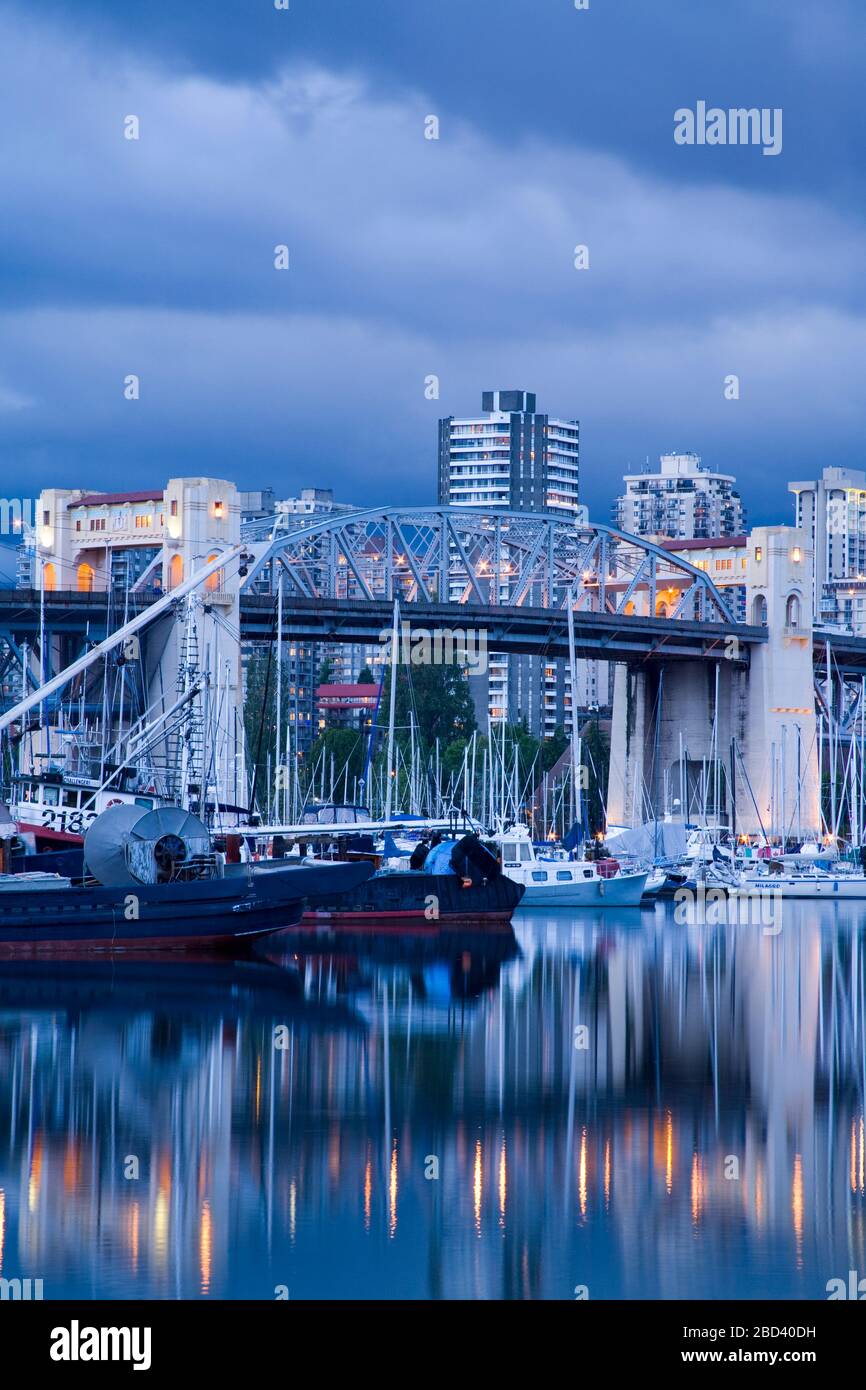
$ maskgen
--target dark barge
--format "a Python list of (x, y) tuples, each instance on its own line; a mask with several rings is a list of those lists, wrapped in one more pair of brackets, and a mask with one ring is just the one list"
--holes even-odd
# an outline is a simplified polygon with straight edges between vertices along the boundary
[(466, 883), (454, 874), (434, 874), (421, 871), (383, 871), (377, 873), (349, 892), (340, 894), (326, 892), (310, 895), (304, 917), (305, 924), (337, 922), (344, 926), (374, 926), (378, 923), (443, 925), (473, 927), (481, 923), (508, 924), (523, 895), (523, 887), (502, 875), (478, 884)]
[(29, 876), (11, 875), (0, 877), (0, 954), (39, 954), (56, 951), (234, 949), (299, 924), (308, 898), (325, 893), (337, 896), (360, 885), (373, 871), (369, 863), (287, 864), (262, 875), (252, 865), (226, 876), (220, 857), (212, 852), (208, 830), (193, 817), (172, 807), (144, 813), (139, 807), (118, 806), (103, 813), (88, 830), (85, 849), (89, 878), (79, 885), (48, 874)]

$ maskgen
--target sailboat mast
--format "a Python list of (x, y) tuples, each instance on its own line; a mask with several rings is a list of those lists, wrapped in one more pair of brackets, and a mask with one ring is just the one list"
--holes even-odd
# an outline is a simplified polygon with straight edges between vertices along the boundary
[(399, 620), (399, 600), (395, 598), (394, 603), (390, 659), (391, 673), (389, 700), (389, 719), (387, 753), (387, 783), (385, 791), (385, 801), (384, 818), (387, 823), (391, 819), (392, 803), (394, 735), (396, 700), (396, 688), (399, 652), (398, 648), (399, 636), (398, 628)]

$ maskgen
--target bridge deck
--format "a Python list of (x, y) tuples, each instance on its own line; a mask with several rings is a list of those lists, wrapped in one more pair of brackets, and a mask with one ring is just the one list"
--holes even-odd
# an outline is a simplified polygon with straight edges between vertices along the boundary
[[(613, 661), (633, 661), (652, 656), (674, 659), (720, 658), (732, 637), (739, 640), (742, 660), (747, 661), (749, 646), (768, 640), (765, 628), (591, 613), (575, 612), (575, 637), (578, 655)], [(418, 603), (402, 607), (401, 616), (414, 630), (470, 629), (486, 633), (487, 650), (506, 653), (568, 658), (567, 616), (564, 609), (522, 608), (447, 603)], [(294, 597), (284, 609), (284, 631), (299, 640), (362, 644), (376, 641), (392, 624), (392, 606), (388, 601), (308, 599)], [(242, 600), (242, 628), (244, 637), (266, 639), (273, 634), (275, 601), (267, 595), (247, 595)]]
[[(579, 655), (607, 660), (632, 662), (651, 657), (671, 659), (719, 658), (732, 636), (740, 642), (747, 660), (749, 647), (768, 641), (766, 629), (760, 627), (576, 612), (575, 633)], [(489, 649), (506, 653), (568, 657), (566, 611), (524, 607), (517, 608), (449, 603), (418, 603), (404, 606), (402, 616), (413, 628), (485, 630)], [(391, 603), (384, 601), (291, 598), (284, 608), (284, 632), (297, 640), (360, 643), (375, 642), (392, 621)], [(45, 594), (45, 623), (52, 634), (104, 636), (109, 609), (107, 592), (53, 591)], [(0, 589), (0, 635), (7, 634), (14, 642), (32, 641), (40, 629), (40, 593), (31, 589)], [(846, 676), (866, 675), (866, 639), (818, 630), (813, 635), (816, 668), (824, 666), (828, 639), (834, 668)], [(241, 631), (245, 640), (267, 640), (273, 636), (274, 600), (270, 595), (244, 593), (241, 600)], [(122, 622), (121, 599), (115, 596), (111, 606), (112, 628)], [(140, 610), (155, 602), (156, 593), (134, 595), (135, 606)]]

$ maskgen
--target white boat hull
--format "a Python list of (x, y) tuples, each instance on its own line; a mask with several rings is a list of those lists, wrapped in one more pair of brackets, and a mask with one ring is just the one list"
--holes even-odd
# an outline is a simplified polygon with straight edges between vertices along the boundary
[(866, 900), (866, 878), (833, 877), (826, 879), (809, 879), (791, 880), (779, 875), (743, 883), (729, 890), (731, 896), (741, 897), (745, 896), (778, 895), (784, 898), (808, 899), (851, 900)]
[(643, 895), (648, 873), (635, 873), (607, 878), (596, 878), (582, 882), (566, 883), (552, 883), (545, 885), (527, 883), (520, 907), (537, 906), (570, 908), (629, 907), (639, 907)]
[(585, 883), (538, 885), (527, 885), (520, 906), (575, 907), (596, 907), (600, 905), (601, 900), (597, 882), (593, 880)]

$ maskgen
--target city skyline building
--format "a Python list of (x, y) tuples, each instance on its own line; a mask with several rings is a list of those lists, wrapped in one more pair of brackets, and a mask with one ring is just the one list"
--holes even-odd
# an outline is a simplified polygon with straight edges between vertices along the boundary
[(810, 536), (814, 553), (813, 604), (817, 623), (846, 626), (858, 636), (866, 635), (866, 472), (839, 466), (828, 466), (823, 469), (820, 477), (812, 480), (789, 482), (788, 489), (795, 498), (795, 523)]
[(746, 516), (740, 495), (736, 490), (734, 476), (712, 470), (693, 452), (661, 454), (658, 470), (624, 474), (625, 492), (615, 500), (612, 510), (614, 524), (620, 529), (636, 536), (681, 539), (709, 540), (742, 535), (746, 528)]
[[(524, 390), (491, 390), (482, 392), (482, 415), (470, 417), (445, 416), (439, 420), (438, 471), (438, 503), (481, 509), (568, 514), (578, 523), (588, 520), (587, 509), (579, 503), (579, 421), (537, 412), (537, 393)], [(569, 723), (571, 706), (570, 681), (566, 663), (534, 657), (490, 653), (488, 675), (471, 678), (478, 719), (483, 728), (488, 716), (492, 721), (525, 722), (534, 736), (547, 738)], [(599, 696), (609, 668), (605, 663), (579, 661), (577, 705), (585, 709), (608, 703), (607, 686)]]
[(579, 422), (536, 412), (537, 393), (520, 390), (499, 390), (482, 392), (482, 415), (470, 417), (443, 417), (439, 422), (438, 502), (471, 507), (503, 507), (521, 511), (584, 512), (579, 503)]

